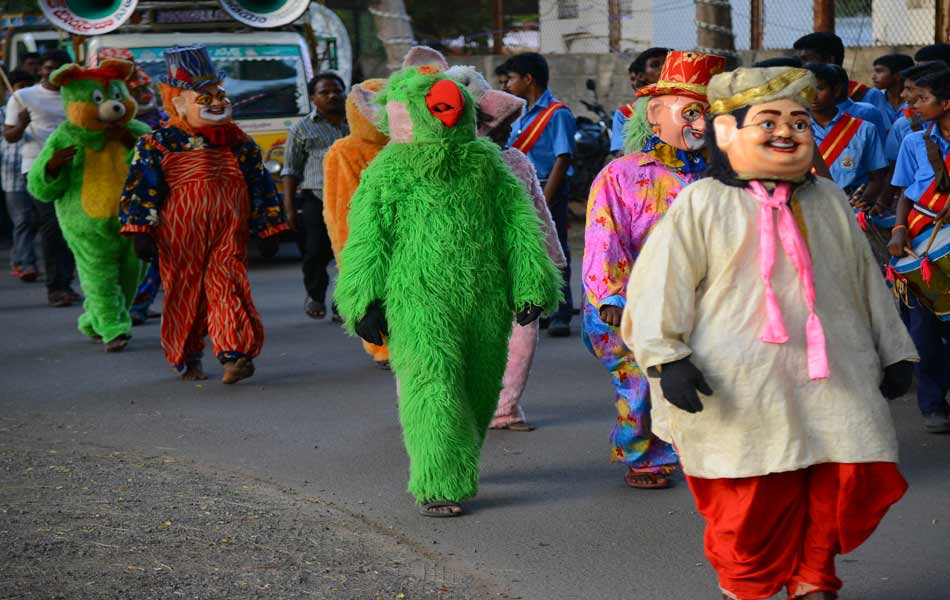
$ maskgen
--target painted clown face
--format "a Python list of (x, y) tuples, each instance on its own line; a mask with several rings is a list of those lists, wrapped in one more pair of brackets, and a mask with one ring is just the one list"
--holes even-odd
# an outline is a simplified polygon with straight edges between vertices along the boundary
[(655, 97), (650, 100), (647, 109), (647, 116), (662, 141), (680, 150), (693, 151), (701, 149), (704, 145), (705, 123), (704, 116), (708, 108), (708, 103), (686, 96), (663, 95)]
[(231, 102), (223, 88), (216, 84), (212, 84), (201, 88), (197, 91), (183, 90), (173, 101), (176, 109), (186, 123), (193, 127), (207, 127), (225, 124), (232, 122), (232, 109)]
[(782, 99), (776, 101), (750, 106), (742, 124), (738, 124), (735, 116), (728, 114), (717, 116), (714, 121), (717, 145), (727, 156), (734, 171), (741, 176), (777, 180), (794, 180), (804, 176), (812, 164), (814, 142), (809, 114), (801, 104), (789, 99)]

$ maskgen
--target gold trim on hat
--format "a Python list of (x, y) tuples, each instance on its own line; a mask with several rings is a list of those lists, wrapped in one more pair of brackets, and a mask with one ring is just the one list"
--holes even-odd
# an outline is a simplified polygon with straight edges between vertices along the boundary
[[(711, 103), (709, 109), (711, 113), (717, 115), (731, 112), (737, 109), (753, 104), (762, 99), (773, 96), (795, 81), (809, 74), (809, 71), (802, 69), (789, 69), (789, 70), (759, 86), (744, 91), (729, 97)], [(799, 92), (810, 103), (815, 93), (814, 89), (808, 87)]]
[(670, 88), (687, 90), (699, 94), (706, 95), (707, 91), (707, 87), (706, 85), (669, 81), (659, 81), (653, 86), (657, 88)]

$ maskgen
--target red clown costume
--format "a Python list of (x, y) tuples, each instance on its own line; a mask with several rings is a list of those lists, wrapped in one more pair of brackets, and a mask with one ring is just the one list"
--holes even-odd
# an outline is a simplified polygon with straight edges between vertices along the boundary
[(707, 89), (711, 116), (706, 131), (712, 176), (687, 186), (647, 240), (631, 274), (621, 334), (651, 378), (653, 401), (653, 430), (675, 445), (698, 509), (706, 521), (705, 549), (725, 598), (739, 600), (768, 599), (786, 587), (790, 598), (834, 599), (842, 584), (835, 572), (835, 556), (852, 551), (870, 536), (890, 506), (902, 497), (907, 486), (897, 467), (897, 441), (886, 400), (909, 390), (916, 353), (845, 195), (830, 180), (809, 175), (814, 144), (807, 110), (816, 85), (813, 75), (799, 68), (740, 69), (713, 77)]
[(151, 259), (157, 249), (162, 280), (165, 288), (161, 334), (164, 354), (186, 380), (205, 379), (200, 360), (206, 334), (211, 339), (213, 351), (224, 367), (223, 383), (233, 383), (254, 374), (253, 358), (259, 354), (264, 340), (263, 324), (253, 303), (246, 268), (249, 229), (271, 246), (277, 242), (274, 236), (287, 228), (275, 186), (263, 167), (259, 146), (231, 121), (231, 104), (220, 84), (224, 76), (215, 71), (206, 47), (177, 47), (164, 52), (169, 76), (161, 89), (164, 107), (171, 115), (167, 125), (140, 139), (123, 194), (121, 209), (122, 233), (135, 237), (136, 249), (142, 259)]

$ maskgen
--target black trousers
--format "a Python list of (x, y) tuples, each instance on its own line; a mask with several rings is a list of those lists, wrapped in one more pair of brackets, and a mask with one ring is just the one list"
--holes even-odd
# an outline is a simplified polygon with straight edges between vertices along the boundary
[(64, 238), (58, 222), (53, 203), (46, 203), (33, 199), (35, 210), (34, 217), (37, 230), (41, 237), (41, 245), (44, 263), (46, 286), (49, 292), (58, 291), (63, 291), (71, 287), (75, 274), (75, 263), (73, 255)]
[(550, 206), (550, 210), (557, 234), (566, 259), (566, 265), (562, 270), (562, 292), (564, 296), (564, 300), (559, 306), (556, 312), (551, 315), (551, 319), (570, 324), (573, 314), (573, 298), (571, 286), (571, 258), (568, 237), (568, 226), (569, 214), (568, 207), (570, 196), (569, 183), (565, 180), (555, 193)]
[(329, 282), (327, 267), (329, 263), (334, 257), (332, 248), (323, 215), (323, 201), (310, 190), (302, 190), (302, 224), (305, 234), (305, 243), (302, 267), (305, 288), (309, 297), (321, 303), (326, 303), (326, 295)]

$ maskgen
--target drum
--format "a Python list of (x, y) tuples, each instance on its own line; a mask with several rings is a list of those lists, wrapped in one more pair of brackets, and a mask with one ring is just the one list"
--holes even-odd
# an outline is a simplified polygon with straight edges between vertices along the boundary
[[(926, 229), (913, 239), (912, 246), (913, 254), (899, 258), (892, 258), (889, 263), (889, 278), (892, 282), (895, 293), (906, 305), (909, 293), (913, 294), (942, 321), (950, 321), (950, 224), (940, 227), (931, 245), (933, 227)], [(929, 243), (930, 251), (925, 254)]]
[(855, 214), (859, 225), (866, 236), (872, 251), (880, 267), (884, 271), (891, 257), (888, 251), (888, 244), (890, 240), (892, 229), (896, 223), (896, 216), (892, 211), (882, 215), (874, 215), (867, 211), (856, 209)]

